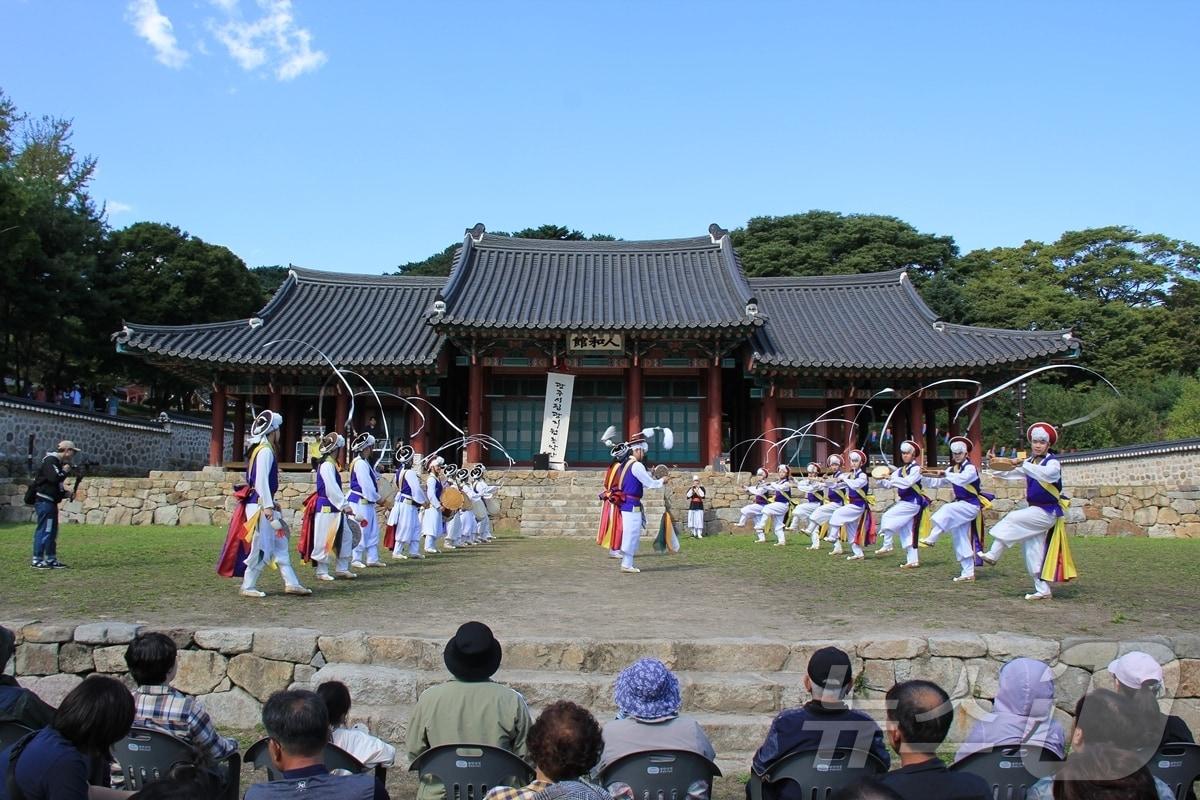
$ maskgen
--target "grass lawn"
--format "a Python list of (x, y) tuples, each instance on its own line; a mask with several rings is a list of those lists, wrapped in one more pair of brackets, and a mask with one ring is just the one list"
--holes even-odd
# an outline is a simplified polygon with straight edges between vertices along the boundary
[(1076, 537), (1071, 541), (1082, 579), (1057, 588), (1054, 602), (1028, 604), (1021, 596), (1030, 588), (1020, 551), (1008, 551), (998, 568), (981, 568), (976, 584), (956, 585), (949, 580), (957, 573), (948, 541), (922, 553), (922, 569), (903, 572), (895, 555), (854, 563), (809, 549), (797, 538), (786, 548), (755, 544), (748, 534), (683, 540), (681, 554), (656, 555), (644, 538), (638, 560), (642, 575), (622, 575), (591, 541), (561, 538), (525, 538), (509, 533), (495, 543), (367, 571), (356, 581), (316, 582), (308, 565), (299, 565), (300, 578), (316, 592), (312, 598), (284, 597), (278, 575), (268, 571), (259, 584), (270, 596), (257, 602), (238, 597), (235, 582), (219, 578), (213, 569), (225, 532), (214, 527), (63, 526), (58, 553), (71, 569), (40, 572), (29, 567), (31, 525), (1, 525), (0, 559), (7, 567), (0, 593), (1, 618), (81, 621), (106, 618), (172, 625), (300, 625), (331, 631), (353, 629), (442, 636), (471, 617), (484, 619), (509, 635), (680, 638), (705, 636), (838, 637), (867, 632), (927, 632), (934, 629), (1007, 630), (1058, 636), (1075, 634), (1118, 637), (1194, 629), (1200, 598), (1196, 592), (1198, 541)]

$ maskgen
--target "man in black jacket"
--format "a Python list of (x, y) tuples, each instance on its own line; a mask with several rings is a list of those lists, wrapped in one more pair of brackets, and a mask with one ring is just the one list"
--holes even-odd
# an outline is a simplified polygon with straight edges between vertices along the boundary
[(992, 789), (983, 778), (966, 772), (950, 771), (936, 755), (936, 751), (948, 733), (954, 717), (954, 711), (947, 693), (936, 684), (928, 681), (913, 680), (895, 684), (886, 694), (887, 714), (886, 732), (889, 742), (900, 757), (902, 767), (882, 777), (881, 782), (894, 790), (906, 800), (992, 800)]
[(73, 499), (73, 493), (65, 489), (64, 482), (73, 469), (71, 461), (79, 449), (70, 440), (64, 440), (59, 443), (55, 452), (46, 455), (34, 480), (35, 506), (37, 523), (34, 534), (32, 566), (36, 569), (57, 569), (67, 567), (57, 559), (58, 505), (63, 499)]
[(31, 691), (20, 686), (14, 677), (3, 673), (15, 652), (15, 637), (12, 631), (0, 625), (0, 722), (16, 722), (32, 729), (41, 729), (53, 721), (55, 709), (47, 704)]

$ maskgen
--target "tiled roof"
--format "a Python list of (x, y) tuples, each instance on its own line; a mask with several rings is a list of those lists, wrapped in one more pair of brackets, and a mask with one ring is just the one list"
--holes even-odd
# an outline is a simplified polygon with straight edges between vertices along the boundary
[(323, 359), (311, 348), (293, 340), (264, 348), (263, 344), (283, 339), (297, 339), (317, 347), (340, 366), (411, 368), (435, 365), (444, 341), (423, 319), (445, 279), (344, 274), (292, 268), (287, 279), (255, 318), (184, 326), (158, 326), (129, 323), (115, 336), (120, 348), (150, 357), (201, 364), (207, 362), (257, 367), (326, 368)]
[(803, 278), (753, 278), (748, 282), (769, 322), (750, 339), (755, 366), (809, 370), (917, 372), (955, 368), (994, 368), (1068, 355), (1079, 346), (1068, 331), (1021, 331), (956, 325), (939, 322), (936, 314), (924, 303), (903, 269), (863, 275), (837, 275)]
[(443, 293), (445, 312), (429, 314), (431, 323), (441, 328), (484, 328), (504, 330), (734, 330), (747, 334), (764, 320), (747, 315), (746, 306), (751, 294), (726, 232), (714, 224), (708, 236), (669, 240), (639, 241), (563, 241), (512, 238), (488, 234), (480, 226), (468, 231)]

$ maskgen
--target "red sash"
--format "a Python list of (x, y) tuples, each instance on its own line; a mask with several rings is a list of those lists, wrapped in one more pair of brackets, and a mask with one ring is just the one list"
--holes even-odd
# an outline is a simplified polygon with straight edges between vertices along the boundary
[(245, 570), (245, 561), (249, 554), (249, 545), (246, 539), (246, 519), (245, 512), (248, 499), (252, 490), (249, 485), (242, 485), (234, 490), (234, 497), (238, 500), (232, 512), (225, 541), (217, 565), (217, 573), (224, 577), (243, 577)]
[(622, 519), (620, 511), (620, 503), (625, 499), (621, 487), (630, 462), (611, 464), (605, 476), (604, 489), (599, 496), (602, 501), (600, 522), (596, 541), (598, 545), (609, 550), (619, 549), (622, 539)]
[(300, 538), (297, 544), (298, 553), (304, 561), (310, 561), (314, 542), (316, 508), (318, 501), (318, 493), (314, 491), (304, 499)]

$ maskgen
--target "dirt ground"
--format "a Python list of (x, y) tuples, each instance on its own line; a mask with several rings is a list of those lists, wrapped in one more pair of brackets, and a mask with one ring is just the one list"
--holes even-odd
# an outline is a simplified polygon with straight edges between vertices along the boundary
[(1029, 588), (1020, 553), (1010, 552), (997, 568), (982, 568), (975, 584), (952, 584), (956, 569), (948, 546), (922, 551), (922, 569), (902, 572), (894, 555), (852, 564), (794, 542), (785, 548), (757, 545), (746, 535), (684, 540), (682, 553), (661, 556), (643, 540), (639, 575), (626, 575), (591, 542), (577, 539), (533, 539), (507, 535), (493, 543), (360, 572), (359, 580), (318, 583), (306, 564), (298, 572), (316, 594), (307, 598), (284, 596), (278, 575), (267, 571), (259, 584), (270, 595), (258, 601), (238, 597), (236, 582), (218, 577), (212, 568), (223, 537), (218, 529), (79, 526), (64, 529), (60, 554), (72, 569), (42, 573), (28, 568), (25, 531), (14, 525), (0, 527), (0, 555), (9, 577), (0, 586), (0, 620), (37, 619), (64, 622), (110, 619), (174, 626), (272, 625), (444, 637), (469, 618), (487, 621), (500, 636), (625, 639), (759, 637), (784, 640), (903, 633), (925, 634), (940, 629), (1025, 632), (1050, 636), (1082, 634), (1125, 638), (1139, 634), (1193, 631), (1200, 600), (1195, 591), (1198, 542), (1180, 540), (1078, 539), (1074, 544), (1082, 578), (1059, 589), (1052, 603), (1028, 603), (1021, 598)]

